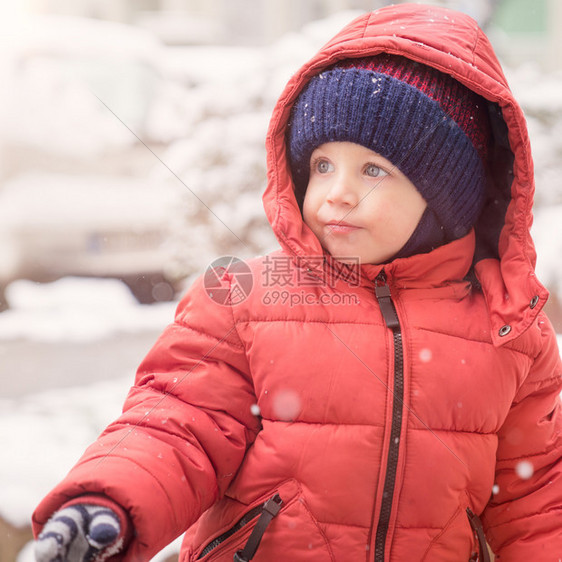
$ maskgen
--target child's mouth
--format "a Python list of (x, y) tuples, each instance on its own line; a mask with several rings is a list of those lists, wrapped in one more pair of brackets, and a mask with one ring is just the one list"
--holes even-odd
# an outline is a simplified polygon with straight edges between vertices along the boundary
[(349, 234), (355, 231), (359, 230), (360, 227), (351, 224), (344, 221), (334, 221), (326, 224), (328, 231), (332, 234)]

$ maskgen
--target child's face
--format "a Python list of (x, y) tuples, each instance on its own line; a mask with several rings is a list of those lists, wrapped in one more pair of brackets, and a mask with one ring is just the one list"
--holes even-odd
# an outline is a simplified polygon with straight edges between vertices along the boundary
[(377, 153), (357, 144), (349, 142), (332, 142), (321, 145), (312, 153), (310, 165), (310, 175), (303, 206), (304, 220), (318, 238), (323, 246), (334, 258), (343, 261), (377, 264), (382, 263), (393, 257), (406, 243), (414, 231), (427, 205), (425, 201), (410, 180), (387, 160)]

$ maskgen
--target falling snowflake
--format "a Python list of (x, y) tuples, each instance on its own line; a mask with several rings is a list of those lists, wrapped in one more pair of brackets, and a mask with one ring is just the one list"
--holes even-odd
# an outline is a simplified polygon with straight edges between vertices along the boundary
[(287, 421), (295, 419), (301, 411), (301, 401), (299, 396), (294, 390), (285, 389), (275, 393), (273, 400), (273, 408), (276, 415), (279, 419)]
[(419, 354), (419, 358), (422, 362), (426, 363), (432, 360), (432, 352), (429, 348), (424, 348), (420, 350)]
[(515, 468), (516, 474), (522, 479), (526, 480), (532, 477), (534, 472), (534, 468), (532, 463), (528, 461), (520, 461)]

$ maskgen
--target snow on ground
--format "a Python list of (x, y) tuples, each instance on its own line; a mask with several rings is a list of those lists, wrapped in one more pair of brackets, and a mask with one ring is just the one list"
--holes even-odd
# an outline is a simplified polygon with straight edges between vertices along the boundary
[(0, 430), (3, 451), (9, 455), (9, 463), (0, 463), (0, 481), (8, 484), (0, 487), (0, 515), (16, 526), (27, 526), (33, 509), (44, 495), (63, 477), (87, 445), (93, 441), (107, 424), (119, 414), (128, 389), (133, 379), (129, 376), (118, 380), (96, 383), (83, 387), (52, 390), (14, 400), (0, 399)]
[[(92, 384), (88, 386), (44, 392), (16, 400), (0, 399), (0, 430), (2, 450), (9, 453), (9, 463), (0, 463), (0, 493), (0, 516), (17, 526), (25, 526), (29, 524), (31, 514), (38, 503), (55, 484), (62, 479), (84, 450), (99, 434), (105, 426), (119, 414), (128, 389), (132, 382), (132, 376), (127, 376), (118, 380)], [(179, 543), (176, 541), (155, 558), (153, 562), (164, 560), (166, 556), (179, 551)], [(32, 548), (28, 545), (16, 562), (34, 562)]]
[[(133, 373), (114, 380), (92, 383), (86, 386), (59, 388), (13, 399), (0, 397), (0, 447), (4, 453), (0, 468), (0, 517), (19, 527), (28, 526), (34, 508), (45, 494), (62, 478), (88, 445), (95, 439), (107, 424), (119, 415), (127, 392), (133, 381)], [(14, 282), (8, 288), (7, 295), (12, 308), (0, 315), (0, 341), (20, 338), (53, 342), (91, 341), (123, 332), (133, 333), (145, 330), (163, 329), (173, 318), (176, 302), (145, 306), (138, 305), (125, 286), (114, 280), (66, 278), (53, 283), (41, 285), (25, 281)], [(34, 562), (31, 546), (27, 546), (16, 562)], [(179, 544), (170, 546), (162, 555), (155, 558), (156, 562), (179, 550)]]
[[(87, 386), (51, 390), (17, 399), (0, 398), (0, 437), (3, 451), (9, 451), (9, 462), (0, 462), (0, 481), (8, 485), (0, 487), (0, 515), (16, 525), (27, 525), (33, 507), (45, 492), (64, 475), (88, 442), (96, 438), (105, 425), (119, 414), (128, 388), (132, 383), (132, 374), (123, 373), (123, 377), (113, 381), (93, 382)], [(122, 332), (134, 333), (144, 330), (161, 330), (172, 321), (176, 303), (164, 303), (147, 306), (138, 305), (125, 286), (115, 280), (71, 279), (66, 278), (50, 284), (40, 285), (24, 281), (14, 282), (7, 290), (12, 309), (0, 315), (0, 341), (16, 338), (54, 342), (90, 341)]]
[(0, 341), (15, 339), (30, 339), (36, 341), (90, 341), (120, 332), (135, 333), (147, 330), (161, 329), (172, 320), (177, 303), (171, 302), (159, 303), (148, 306), (139, 306), (126, 286), (116, 279), (64, 278), (49, 284), (38, 284), (24, 280), (14, 282), (7, 287), (6, 296), (11, 308), (0, 315)]

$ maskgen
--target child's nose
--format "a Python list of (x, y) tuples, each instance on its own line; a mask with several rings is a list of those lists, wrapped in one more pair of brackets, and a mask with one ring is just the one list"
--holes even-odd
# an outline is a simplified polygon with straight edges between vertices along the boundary
[(347, 177), (339, 177), (335, 178), (327, 197), (328, 203), (355, 206), (358, 202), (358, 194), (352, 182)]

